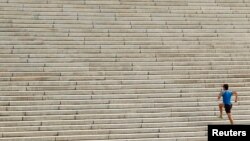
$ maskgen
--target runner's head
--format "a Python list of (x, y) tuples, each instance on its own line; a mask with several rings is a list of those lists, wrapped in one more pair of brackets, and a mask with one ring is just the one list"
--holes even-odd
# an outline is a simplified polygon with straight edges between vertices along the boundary
[(224, 84), (223, 87), (224, 90), (228, 90), (229, 86), (228, 84)]

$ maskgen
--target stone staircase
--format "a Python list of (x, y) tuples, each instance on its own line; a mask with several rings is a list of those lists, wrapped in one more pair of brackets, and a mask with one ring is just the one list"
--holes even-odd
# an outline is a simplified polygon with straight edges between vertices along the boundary
[(223, 83), (229, 83), (231, 89), (239, 92), (239, 102), (233, 106), (233, 114), (236, 124), (250, 124), (250, 39), (250, 0), (0, 0), (0, 141), (85, 141), (89, 140), (144, 141), (207, 141), (207, 124), (230, 124), (224, 112), (224, 120), (217, 119), (218, 113), (216, 98)]

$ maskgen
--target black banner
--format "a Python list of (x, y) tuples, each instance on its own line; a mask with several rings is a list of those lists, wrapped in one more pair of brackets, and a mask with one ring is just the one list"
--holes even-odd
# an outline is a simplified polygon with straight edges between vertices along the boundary
[(208, 125), (208, 141), (221, 140), (232, 139), (240, 139), (237, 141), (249, 141), (250, 133), (250, 125)]

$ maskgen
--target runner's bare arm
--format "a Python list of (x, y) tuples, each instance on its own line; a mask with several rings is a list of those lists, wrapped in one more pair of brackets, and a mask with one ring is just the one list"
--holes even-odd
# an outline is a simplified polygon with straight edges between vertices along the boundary
[(221, 99), (222, 95), (222, 89), (221, 91), (218, 95), (218, 97), (217, 101), (219, 101)]
[(235, 97), (235, 102), (239, 101), (238, 100), (238, 94), (235, 90), (233, 93), (233, 94)]
[(218, 99), (218, 102), (221, 98), (221, 95), (219, 93), (217, 101)]

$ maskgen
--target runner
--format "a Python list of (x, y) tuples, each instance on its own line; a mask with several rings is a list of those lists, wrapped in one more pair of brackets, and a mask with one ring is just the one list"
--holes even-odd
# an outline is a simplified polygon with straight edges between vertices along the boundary
[[(238, 96), (237, 92), (234, 91), (234, 92), (228, 89), (229, 87), (229, 85), (228, 84), (224, 84), (223, 87), (223, 88), (218, 97), (219, 107), (220, 112), (220, 116), (218, 117), (222, 118), (223, 108), (224, 107), (227, 114), (229, 120), (231, 124), (235, 124), (234, 123), (231, 112), (232, 107), (231, 98), (233, 94), (235, 97), (235, 102), (239, 101), (238, 100)], [(220, 103), (221, 96), (223, 99), (224, 100)]]

